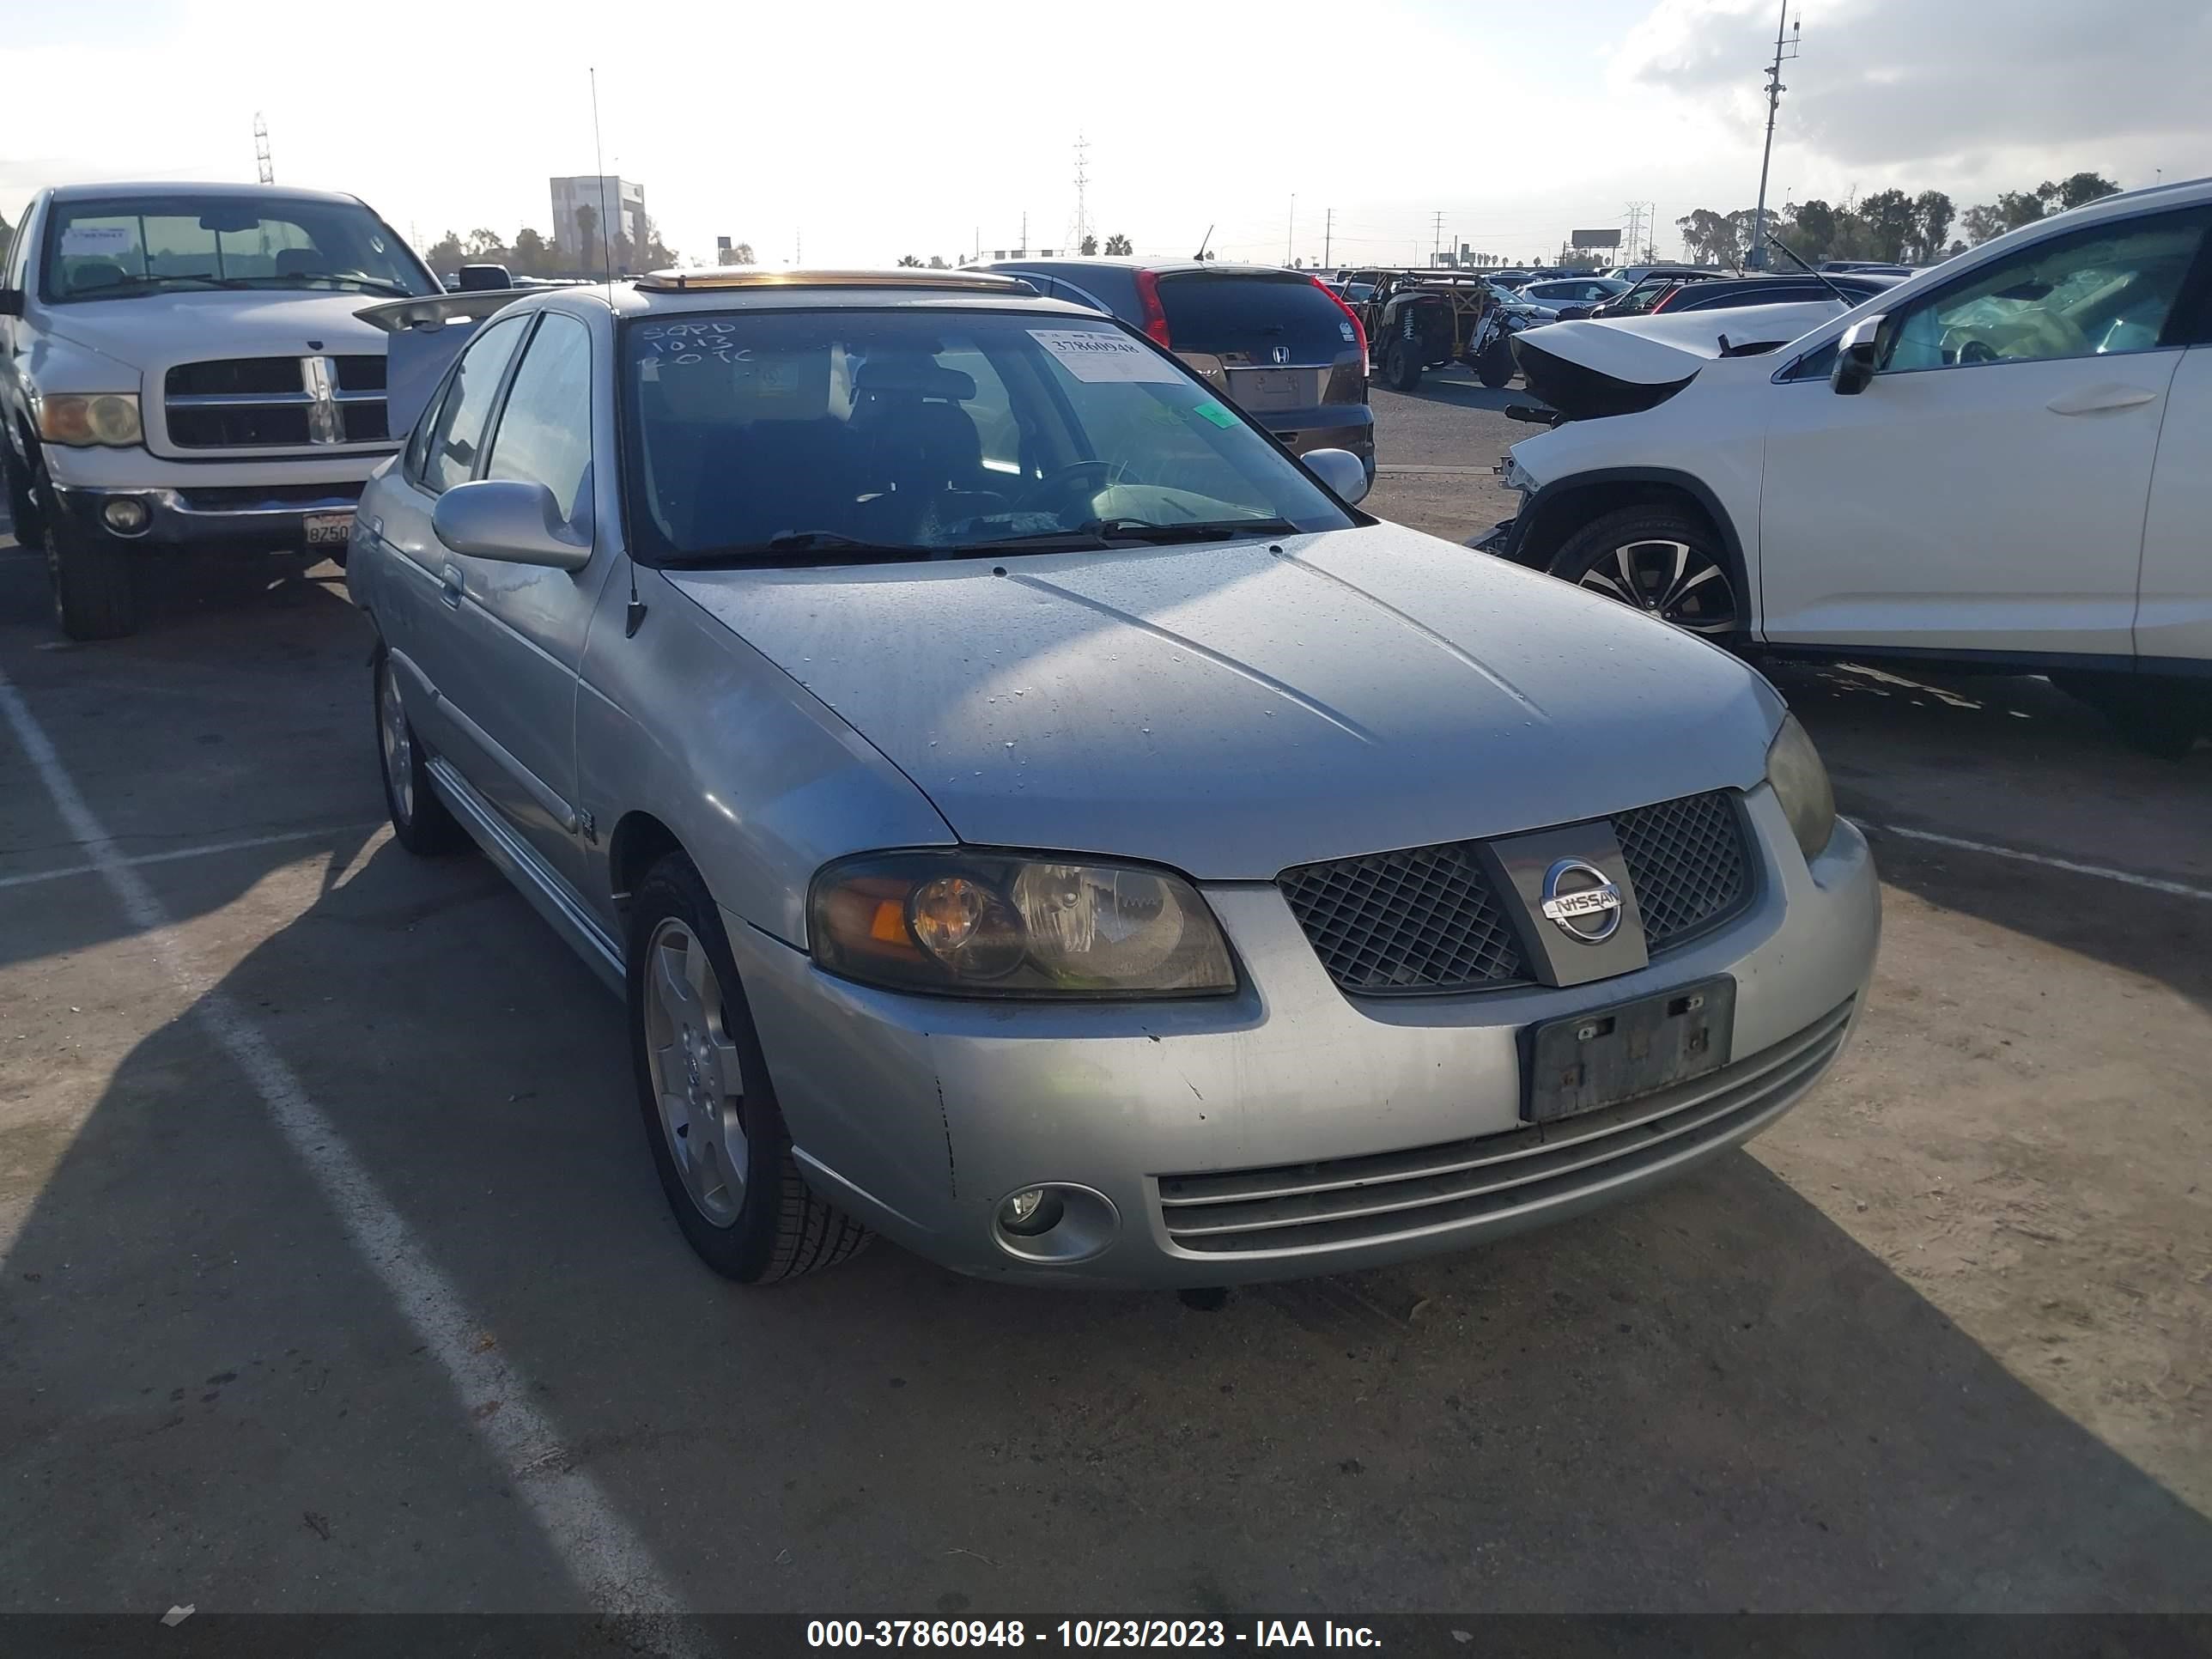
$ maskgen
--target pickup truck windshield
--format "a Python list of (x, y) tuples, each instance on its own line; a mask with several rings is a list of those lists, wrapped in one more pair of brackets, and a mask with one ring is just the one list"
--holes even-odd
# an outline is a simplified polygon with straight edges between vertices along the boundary
[(165, 194), (156, 197), (68, 200), (56, 203), (49, 222), (42, 265), (42, 295), (49, 302), (122, 299), (148, 294), (219, 289), (343, 291), (391, 297), (428, 295), (440, 291), (432, 276), (397, 234), (360, 204), (276, 197), (266, 199)]
[(1173, 359), (1109, 321), (1052, 313), (837, 309), (682, 312), (631, 321), (620, 337), (630, 527), (641, 556), (655, 562), (830, 562), (887, 555), (938, 556), (1144, 541), (1165, 543), (1343, 528), (1355, 522), (1316, 482)]

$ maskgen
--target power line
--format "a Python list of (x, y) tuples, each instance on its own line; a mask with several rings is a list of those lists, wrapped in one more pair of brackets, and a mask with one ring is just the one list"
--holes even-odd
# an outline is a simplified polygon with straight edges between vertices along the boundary
[(1073, 234), (1069, 245), (1080, 252), (1089, 229), (1087, 214), (1087, 137), (1080, 130), (1074, 145), (1075, 164), (1076, 213)]

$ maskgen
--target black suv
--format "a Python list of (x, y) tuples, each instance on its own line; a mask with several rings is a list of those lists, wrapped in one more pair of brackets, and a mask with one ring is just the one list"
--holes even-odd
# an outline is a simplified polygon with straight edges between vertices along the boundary
[(1367, 401), (1367, 345), (1358, 318), (1312, 273), (1285, 269), (1193, 261), (1161, 263), (1121, 258), (1052, 258), (994, 262), (981, 269), (1020, 276), (1047, 294), (1111, 314), (1136, 326), (1176, 356), (1294, 453), (1334, 447), (1352, 451), (1374, 475), (1373, 416)]

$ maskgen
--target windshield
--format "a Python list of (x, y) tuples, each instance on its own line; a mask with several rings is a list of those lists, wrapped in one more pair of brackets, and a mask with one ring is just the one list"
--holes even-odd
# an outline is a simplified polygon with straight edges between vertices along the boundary
[(1338, 529), (1355, 522), (1308, 476), (1175, 361), (1106, 318), (912, 308), (677, 313), (632, 321), (622, 333), (631, 534), (642, 556), (659, 563), (830, 556), (869, 550), (951, 555), (1028, 544), (1102, 544), (1116, 537), (1164, 540)]
[(42, 291), (49, 302), (123, 298), (143, 294), (213, 289), (319, 289), (413, 297), (436, 293), (439, 288), (398, 236), (360, 204), (283, 198), (191, 197), (165, 193), (155, 198), (72, 200), (56, 203), (46, 243)]

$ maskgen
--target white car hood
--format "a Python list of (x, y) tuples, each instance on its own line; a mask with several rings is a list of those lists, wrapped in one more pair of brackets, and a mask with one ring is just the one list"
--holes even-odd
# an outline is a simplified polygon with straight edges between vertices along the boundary
[(193, 290), (61, 304), (46, 312), (51, 333), (143, 371), (199, 358), (304, 356), (319, 353), (383, 355), (386, 334), (355, 317), (365, 297), (360, 291)]
[(836, 713), (915, 781), (965, 842), (1146, 858), (1206, 879), (1267, 880), (1300, 863), (1574, 822), (1705, 790), (1756, 786), (1781, 707), (1759, 678), (1718, 649), (1613, 601), (1396, 526), (1379, 525), (1277, 541), (807, 570), (669, 571), (669, 580)]
[(1820, 325), (1846, 309), (1840, 301), (1825, 300), (1649, 316), (1571, 320), (1548, 325), (1539, 334), (1522, 337), (1526, 346), (1618, 380), (1648, 386), (1680, 381), (1723, 354), (1723, 339), (1730, 349), (1753, 343), (1786, 343)]

